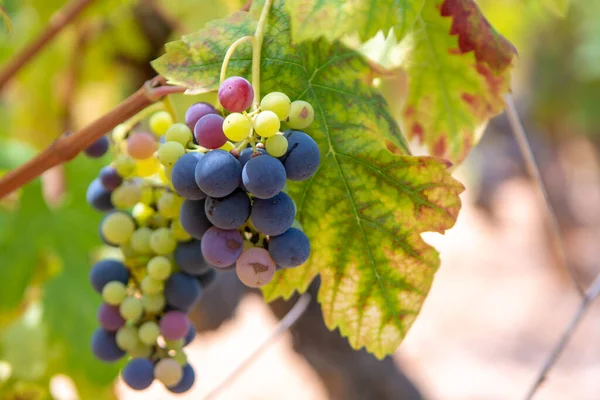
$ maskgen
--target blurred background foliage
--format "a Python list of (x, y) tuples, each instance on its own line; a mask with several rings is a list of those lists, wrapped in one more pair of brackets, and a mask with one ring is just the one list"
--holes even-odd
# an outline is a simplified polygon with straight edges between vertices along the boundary
[[(73, 377), (81, 398), (115, 398), (111, 385), (119, 366), (108, 366), (95, 361), (88, 349), (88, 340), (96, 325), (95, 310), (100, 300), (87, 284), (88, 265), (99, 249), (97, 226), (101, 217), (85, 204), (86, 187), (108, 159), (92, 160), (80, 156), (70, 164), (54, 170), (0, 202), (0, 399), (51, 399), (48, 382), (58, 373)], [(75, 131), (112, 108), (154, 74), (148, 63), (162, 53), (163, 43), (203, 27), (206, 22), (229, 14), (242, 6), (243, 0), (98, 0), (72, 25), (68, 27), (6, 86), (0, 96), (0, 174), (26, 161), (65, 131)], [(567, 11), (563, 0), (517, 0), (480, 0), (479, 4), (493, 25), (517, 46), (520, 56), (515, 67), (514, 91), (529, 124), (548, 143), (557, 143), (577, 137), (586, 137), (594, 143), (600, 139), (600, 28), (600, 2), (573, 0)], [(12, 32), (0, 29), (0, 66), (4, 64), (39, 33), (53, 14), (65, 4), (65, 0), (4, 0), (3, 6), (12, 21)], [(400, 110), (405, 86), (400, 75), (381, 84), (393, 109)], [(476, 151), (466, 168), (487, 171)], [(483, 152), (501, 153), (496, 141), (483, 140)], [(177, 111), (193, 100), (180, 96), (175, 99)], [(478, 187), (487, 188), (483, 180), (494, 180), (480, 171)], [(496, 169), (492, 156), (488, 161)]]

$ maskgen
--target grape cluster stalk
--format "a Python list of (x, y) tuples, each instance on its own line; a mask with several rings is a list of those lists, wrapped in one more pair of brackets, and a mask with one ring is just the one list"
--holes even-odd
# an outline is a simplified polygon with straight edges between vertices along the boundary
[(87, 200), (97, 210), (105, 213), (98, 233), (105, 244), (120, 249), (121, 258), (99, 260), (90, 270), (90, 283), (103, 299), (98, 314), (99, 327), (92, 337), (91, 349), (99, 360), (115, 362), (127, 354), (130, 358), (121, 373), (124, 382), (133, 389), (141, 391), (158, 379), (172, 393), (183, 393), (191, 388), (195, 380), (194, 370), (187, 361), (185, 347), (194, 339), (195, 331), (187, 315), (199, 301), (203, 292), (218, 276), (218, 271), (234, 268), (240, 280), (249, 287), (261, 287), (270, 282), (278, 269), (299, 267), (310, 257), (310, 242), (296, 218), (296, 205), (287, 192), (287, 181), (308, 180), (320, 166), (320, 151), (315, 141), (302, 130), (313, 122), (314, 110), (310, 104), (301, 100), (292, 101), (283, 92), (271, 92), (258, 101), (251, 83), (242, 77), (236, 76), (224, 80), (218, 90), (218, 106), (202, 102), (189, 107), (182, 122), (176, 122), (167, 111), (159, 111), (137, 124), (125, 123), (116, 127), (109, 138), (102, 137), (85, 152), (91, 157), (100, 157), (110, 151), (113, 161), (102, 169), (87, 190)]

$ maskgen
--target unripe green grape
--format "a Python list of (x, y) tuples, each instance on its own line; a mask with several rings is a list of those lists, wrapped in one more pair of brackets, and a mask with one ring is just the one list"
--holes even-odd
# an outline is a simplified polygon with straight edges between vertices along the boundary
[(143, 310), (141, 302), (138, 298), (130, 296), (124, 299), (121, 303), (119, 307), (120, 313), (123, 318), (128, 321), (135, 322), (141, 317)]
[(137, 346), (135, 348), (127, 350), (128, 352), (130, 357), (135, 358), (149, 358), (152, 354), (152, 347), (142, 344), (144, 343), (138, 342)]
[(116, 343), (122, 350), (130, 352), (138, 347), (141, 343), (139, 339), (138, 330), (135, 326), (125, 325), (118, 330), (116, 334)]
[(293, 102), (292, 101), (289, 116), (288, 125), (293, 129), (302, 129), (307, 127), (313, 122), (314, 118), (314, 109), (307, 101), (297, 100)]
[(159, 111), (154, 114), (150, 117), (149, 124), (150, 128), (157, 136), (161, 136), (165, 134), (170, 126), (173, 124), (173, 120), (171, 116), (168, 112), (164, 111)]
[(174, 238), (178, 241), (188, 241), (192, 238), (189, 234), (183, 227), (179, 218), (174, 218), (171, 223), (170, 227)]
[(154, 279), (148, 275), (142, 279), (140, 283), (142, 292), (145, 294), (153, 295), (158, 294), (162, 292), (164, 288), (164, 281)]
[(181, 123), (175, 123), (169, 127), (166, 133), (165, 139), (167, 142), (172, 141), (180, 143), (183, 147), (187, 147), (187, 146), (192, 140), (192, 132), (189, 127), (185, 124)]
[(269, 155), (276, 157), (281, 157), (287, 152), (288, 148), (288, 142), (286, 137), (282, 135), (275, 135), (268, 138), (266, 141), (265, 147)]
[(112, 192), (111, 197), (111, 201), (117, 209), (127, 209), (131, 208), (140, 201), (141, 197), (141, 190), (138, 185), (129, 183), (125, 183), (118, 187)]
[(284, 120), (288, 117), (290, 110), (291, 102), (288, 96), (281, 92), (272, 92), (263, 97), (261, 101), (260, 106), (261, 110), (266, 110), (274, 112), (280, 120)]
[(173, 252), (175, 250), (177, 243), (170, 229), (166, 228), (159, 228), (154, 231), (150, 239), (150, 245), (152, 249), (156, 254), (161, 255), (166, 255)]
[(161, 381), (164, 385), (168, 387), (177, 385), (181, 380), (183, 376), (183, 371), (181, 365), (176, 361), (170, 358), (164, 358), (157, 362), (154, 368), (154, 375), (157, 380)]
[(130, 238), (135, 228), (135, 224), (132, 217), (123, 212), (113, 212), (105, 217), (103, 221), (102, 220), (101, 231), (103, 236), (108, 242), (120, 245), (128, 241)]
[(131, 244), (128, 240), (128, 242), (121, 244), (119, 247), (125, 259), (129, 258), (133, 258), (137, 256), (138, 255), (136, 251), (132, 248)]
[(255, 131), (261, 136), (266, 138), (270, 137), (274, 135), (279, 131), (280, 127), (280, 121), (278, 116), (274, 112), (266, 110), (259, 113), (256, 117), (254, 124)]
[(244, 115), (240, 113), (232, 113), (225, 118), (223, 122), (223, 131), (226, 137), (230, 140), (234, 142), (243, 141), (241, 140), (247, 139), (251, 131), (252, 126), (250, 120)]
[(151, 216), (154, 215), (155, 211), (153, 208), (142, 202), (139, 202), (133, 207), (132, 212), (133, 217), (139, 225), (145, 225)]
[(171, 167), (175, 164), (178, 159), (186, 153), (185, 148), (180, 143), (176, 142), (166, 142), (161, 145), (158, 151), (158, 156), (160, 163), (166, 167)]
[(178, 217), (180, 213), (180, 209), (183, 202), (183, 198), (172, 192), (164, 192), (157, 202), (158, 210), (160, 214), (167, 218), (173, 218)]
[(129, 132), (126, 125), (124, 124), (119, 124), (113, 129), (112, 133), (112, 137), (115, 142), (119, 142), (123, 140), (124, 140), (128, 133)]
[(228, 141), (225, 144), (218, 149), (223, 150), (224, 150), (228, 152), (234, 149), (235, 147), (235, 146), (232, 142)]
[(177, 351), (173, 358), (178, 364), (182, 366), (182, 367), (186, 365), (188, 361), (187, 355), (186, 355), (185, 351), (181, 350), (182, 351)]
[(106, 284), (103, 288), (102, 293), (102, 297), (104, 302), (110, 305), (116, 306), (122, 303), (126, 296), (126, 286), (122, 282), (118, 281), (111, 281)]
[(147, 221), (148, 225), (154, 228), (168, 227), (169, 223), (169, 219), (157, 213), (156, 213)]
[(151, 176), (155, 174), (159, 171), (161, 165), (156, 157), (150, 157), (144, 160), (136, 160), (136, 174), (140, 177), (147, 177)]
[(141, 325), (138, 331), (140, 341), (144, 344), (151, 345), (155, 344), (160, 334), (160, 329), (157, 323), (153, 321), (147, 321)]
[(166, 347), (171, 350), (179, 350), (183, 348), (184, 343), (184, 339), (178, 339), (180, 340), (169, 341), (165, 341)]
[(170, 261), (167, 257), (161, 256), (156, 256), (149, 261), (147, 265), (147, 272), (149, 276), (156, 280), (166, 280), (170, 275), (172, 271), (172, 265)]
[(173, 167), (162, 166), (164, 167), (159, 170), (159, 176), (161, 180), (162, 183), (164, 183), (168, 184), (169, 188), (173, 189), (171, 182), (172, 168)]
[(153, 252), (150, 246), (150, 238), (152, 234), (152, 230), (146, 227), (142, 227), (134, 231), (130, 239), (130, 244), (133, 250), (140, 254), (149, 254)]
[(144, 294), (141, 298), (141, 302), (145, 311), (149, 313), (157, 313), (163, 310), (165, 306), (165, 298), (163, 294), (158, 294), (154, 295)]
[(124, 177), (128, 177), (136, 171), (136, 163), (134, 159), (124, 154), (119, 154), (116, 158), (113, 163), (114, 167), (120, 176)]

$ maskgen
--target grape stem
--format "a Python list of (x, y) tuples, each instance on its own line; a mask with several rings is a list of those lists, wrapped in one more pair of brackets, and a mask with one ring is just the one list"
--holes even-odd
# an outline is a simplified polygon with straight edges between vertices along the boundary
[(254, 36), (249, 35), (238, 39), (234, 42), (231, 45), (228, 49), (225, 55), (222, 65), (220, 75), (220, 84), (225, 80), (228, 64), (236, 49), (239, 45), (249, 40), (254, 49)]
[(260, 75), (261, 53), (265, 32), (265, 28), (269, 11), (272, 4), (273, 0), (266, 0), (261, 13), (254, 36), (255, 40), (253, 42), (252, 67), (252, 84), (254, 91), (254, 98), (253, 111), (258, 108), (260, 101)]

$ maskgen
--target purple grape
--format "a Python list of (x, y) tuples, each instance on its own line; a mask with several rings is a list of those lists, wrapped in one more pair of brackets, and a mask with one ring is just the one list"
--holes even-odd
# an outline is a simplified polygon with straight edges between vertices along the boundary
[(252, 208), (251, 216), (252, 222), (258, 231), (264, 234), (272, 236), (281, 234), (288, 230), (292, 225), (295, 217), (295, 206), (291, 198), (285, 192), (281, 192), (270, 199), (255, 199)]
[(190, 152), (180, 157), (174, 165), (171, 174), (171, 181), (176, 192), (182, 197), (193, 200), (200, 200), (206, 198), (207, 195), (197, 186), (195, 179), (195, 170), (199, 160), (203, 155), (202, 153)]
[(268, 199), (281, 192), (286, 182), (286, 171), (283, 165), (278, 159), (268, 155), (264, 155), (257, 157), (251, 158), (245, 165), (242, 171), (242, 180), (245, 187), (254, 197), (261, 199)]
[(222, 82), (218, 90), (218, 96), (220, 104), (227, 110), (231, 112), (241, 112), (246, 110), (251, 106), (254, 99), (254, 91), (252, 85), (245, 79), (238, 76), (228, 78)]
[(202, 289), (196, 278), (185, 273), (177, 272), (170, 276), (165, 283), (164, 294), (167, 304), (175, 309), (179, 311), (187, 312), (191, 311), (192, 307), (200, 300), (202, 293)]
[(288, 150), (285, 155), (280, 158), (285, 168), (288, 180), (299, 181), (305, 180), (312, 176), (319, 167), (320, 159), (320, 152), (317, 144), (311, 137), (302, 131), (294, 130), (286, 130), (284, 135), (288, 140)]
[(214, 150), (204, 155), (199, 161), (196, 167), (195, 174), (195, 179), (198, 186), (205, 193), (209, 196), (217, 198), (225, 197), (233, 192), (240, 185), (242, 168), (238, 160), (228, 152), (221, 150)]
[(165, 340), (172, 341), (181, 339), (185, 337), (188, 331), (190, 326), (190, 322), (187, 316), (184, 312), (178, 311), (169, 311), (163, 315), (160, 321), (160, 329), (161, 333)]
[(196, 330), (193, 324), (190, 324), (190, 327), (184, 339), (184, 347), (188, 345), (192, 342), (196, 335)]
[(205, 204), (205, 208), (206, 216), (213, 225), (223, 229), (236, 229), (243, 225), (250, 216), (250, 210), (251, 206), (249, 197), (246, 193), (240, 190), (236, 190), (231, 194), (222, 198), (207, 197)]
[(209, 149), (217, 149), (222, 146), (228, 141), (223, 131), (223, 123), (224, 119), (218, 114), (208, 114), (199, 119), (194, 128), (194, 136), (199, 145)]
[(127, 285), (129, 278), (129, 272), (122, 262), (112, 259), (105, 259), (99, 261), (92, 266), (89, 274), (89, 278), (92, 286), (96, 292), (101, 293), (106, 284), (111, 281), (119, 281), (126, 285)]
[(125, 324), (125, 320), (121, 317), (120, 312), (118, 306), (113, 306), (103, 303), (100, 307), (98, 311), (97, 317), (100, 324), (105, 330), (111, 332), (115, 332)]
[(109, 166), (105, 166), (100, 170), (99, 177), (101, 183), (106, 189), (111, 191), (118, 187), (123, 183), (123, 179), (118, 173), (115, 168)]
[(211, 104), (203, 102), (199, 102), (194, 104), (190, 106), (186, 112), (185, 117), (185, 121), (187, 126), (193, 131), (198, 120), (204, 116), (210, 114), (218, 114), (218, 112)]
[(212, 227), (206, 231), (202, 241), (202, 253), (206, 261), (215, 266), (220, 268), (227, 267), (235, 263), (243, 249), (243, 239), (238, 230), (226, 230), (215, 227)]
[(180, 270), (190, 275), (202, 275), (212, 268), (203, 258), (201, 250), (201, 242), (198, 240), (192, 240), (188, 242), (179, 242), (174, 252), (175, 263), (179, 266)]
[(310, 242), (307, 236), (300, 230), (295, 228), (291, 228), (284, 233), (284, 234), (270, 238), (268, 249), (271, 256), (278, 266), (285, 268), (292, 268), (300, 265), (308, 260), (310, 253)]
[(105, 362), (115, 362), (124, 356), (125, 352), (118, 347), (116, 341), (114, 332), (110, 332), (98, 327), (92, 336), (91, 341), (91, 346), (94, 356), (98, 359)]
[(86, 155), (92, 158), (97, 158), (101, 157), (106, 154), (109, 148), (110, 142), (106, 136), (102, 136), (93, 143), (87, 148), (85, 150)]
[(111, 197), (112, 192), (104, 187), (98, 177), (92, 181), (88, 187), (86, 194), (86, 200), (92, 207), (98, 211), (103, 212), (110, 211), (114, 209), (114, 205), (112, 204)]
[(154, 380), (154, 366), (152, 362), (145, 358), (133, 358), (126, 364), (121, 373), (124, 382), (131, 388), (135, 390), (143, 390), (149, 387)]
[(205, 213), (205, 200), (191, 200), (187, 199), (184, 200), (180, 209), (180, 221), (183, 228), (194, 238), (201, 239), (206, 231), (212, 226)]
[(188, 391), (193, 386), (195, 379), (195, 373), (193, 369), (190, 364), (186, 364), (183, 368), (183, 376), (180, 382), (176, 386), (167, 387), (168, 390), (173, 393), (180, 394)]

